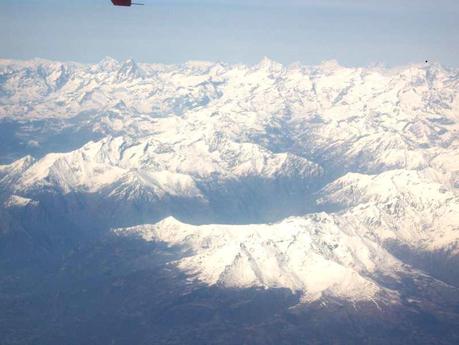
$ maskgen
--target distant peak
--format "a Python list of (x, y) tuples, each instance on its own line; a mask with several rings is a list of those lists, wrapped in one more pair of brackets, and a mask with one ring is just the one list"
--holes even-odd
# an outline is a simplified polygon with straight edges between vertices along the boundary
[(261, 59), (260, 64), (270, 64), (275, 61), (273, 61), (273, 60), (266, 56), (265, 56)]
[(139, 78), (143, 76), (143, 72), (139, 67), (136, 62), (132, 59), (128, 59), (123, 63), (118, 72), (118, 79), (130, 79)]
[(281, 70), (283, 67), (283, 65), (265, 56), (262, 59), (258, 64), (256, 67), (259, 69), (271, 70)]
[(99, 64), (105, 64), (109, 63), (118, 64), (118, 60), (115, 59), (109, 56), (105, 56), (102, 60), (100, 60)]
[(128, 59), (123, 62), (120, 68), (120, 71), (131, 72), (133, 72), (137, 70), (138, 68), (138, 66), (136, 62), (132, 59)]
[(329, 60), (325, 60), (321, 62), (320, 67), (328, 69), (335, 69), (340, 68), (342, 67), (337, 60), (333, 59)]
[(108, 57), (104, 57), (98, 64), (98, 66), (105, 70), (115, 70), (119, 68), (119, 63), (116, 59), (106, 56)]
[(125, 60), (123, 64), (123, 66), (126, 65), (133, 66), (137, 66), (137, 64), (134, 59), (130, 58), (126, 60)]

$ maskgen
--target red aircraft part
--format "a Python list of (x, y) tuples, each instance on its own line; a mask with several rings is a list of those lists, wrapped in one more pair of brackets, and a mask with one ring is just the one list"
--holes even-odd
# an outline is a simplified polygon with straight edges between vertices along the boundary
[(118, 6), (131, 6), (132, 4), (132, 0), (112, 0), (113, 5)]

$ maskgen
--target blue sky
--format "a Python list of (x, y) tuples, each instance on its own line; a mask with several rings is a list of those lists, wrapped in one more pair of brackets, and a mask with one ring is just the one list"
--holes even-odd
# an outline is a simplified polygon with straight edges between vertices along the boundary
[(86, 62), (96, 62), (108, 55), (121, 60), (129, 58), (144, 62), (179, 63), (189, 60), (207, 60), (231, 62), (255, 63), (265, 56), (286, 64), (299, 61), (308, 64), (315, 64), (324, 60), (335, 59), (344, 65), (359, 66), (380, 63), (390, 66), (435, 59), (446, 66), (459, 67), (459, 0), (295, 0), (138, 0), (146, 5), (129, 8), (113, 8), (109, 0), (81, 0), (77, 1), (37, 0), (0, 0), (0, 57), (26, 59), (35, 57)]

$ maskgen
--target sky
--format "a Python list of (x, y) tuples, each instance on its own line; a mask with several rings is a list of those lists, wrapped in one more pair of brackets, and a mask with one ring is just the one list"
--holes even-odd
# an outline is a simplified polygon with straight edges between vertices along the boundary
[(254, 64), (266, 56), (284, 64), (299, 62), (306, 64), (316, 64), (326, 60), (336, 60), (345, 66), (365, 66), (379, 64), (390, 66), (436, 60), (446, 66), (459, 67), (459, 0), (232, 0), (136, 0), (146, 5), (127, 8), (114, 7), (109, 0), (80, 0), (76, 1), (40, 0), (0, 0), (0, 58), (28, 59), (36, 57), (63, 61), (96, 62), (108, 55), (121, 61), (131, 57), (138, 62), (181, 63), (190, 60), (204, 60)]

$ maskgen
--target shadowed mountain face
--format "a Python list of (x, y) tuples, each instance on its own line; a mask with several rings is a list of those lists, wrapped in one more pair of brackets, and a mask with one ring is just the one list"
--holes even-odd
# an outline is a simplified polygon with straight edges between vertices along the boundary
[(106, 59), (95, 65), (41, 61), (0, 61), (0, 160), (0, 268), (0, 344), (445, 344), (456, 344), (459, 340), (459, 231), (458, 160), (459, 72), (432, 64), (387, 70), (376, 68), (347, 69), (331, 62), (316, 66), (285, 67), (267, 59), (254, 67), (196, 62), (178, 66), (150, 65)]
[[(0, 303), (3, 311), (0, 326), (4, 343), (43, 344), (80, 344), (82, 340), (89, 344), (109, 343), (122, 344), (324, 344), (332, 343), (379, 344), (454, 344), (459, 338), (457, 330), (459, 300), (453, 294), (447, 302), (435, 297), (428, 302), (412, 299), (416, 292), (408, 291), (402, 305), (379, 305), (372, 302), (352, 303), (329, 296), (309, 304), (299, 304), (301, 296), (286, 289), (235, 289), (191, 283), (183, 273), (166, 264), (176, 256), (161, 245), (133, 239), (104, 238), (59, 254), (49, 249), (30, 247), (27, 260), (23, 255), (10, 256), (10, 260), (1, 262), (2, 275)], [(414, 290), (414, 282), (407, 278), (402, 289), (409, 287)]]

